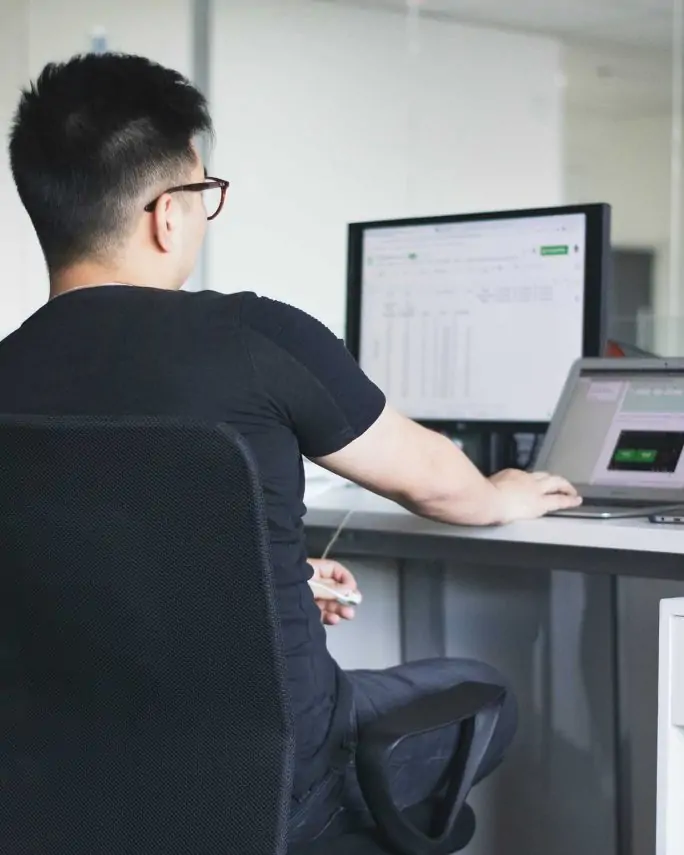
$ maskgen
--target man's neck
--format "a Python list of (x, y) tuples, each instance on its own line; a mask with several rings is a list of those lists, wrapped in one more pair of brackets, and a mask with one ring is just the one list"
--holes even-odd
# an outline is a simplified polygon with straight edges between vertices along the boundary
[(91, 264), (81, 264), (62, 271), (55, 275), (50, 277), (50, 299), (73, 290), (98, 287), (116, 284), (143, 287), (165, 288), (164, 284), (144, 281), (124, 269), (110, 269)]

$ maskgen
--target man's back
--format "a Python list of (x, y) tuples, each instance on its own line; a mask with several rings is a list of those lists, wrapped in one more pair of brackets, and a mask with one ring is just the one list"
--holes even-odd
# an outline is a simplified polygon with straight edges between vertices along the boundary
[[(349, 364), (332, 336), (311, 318), (287, 306), (249, 294), (221, 295), (211, 292), (193, 294), (148, 288), (112, 285), (71, 291), (51, 301), (0, 345), (0, 410), (6, 413), (97, 415), (169, 415), (230, 423), (247, 439), (256, 460), (265, 495), (275, 579), (297, 736), (296, 792), (306, 789), (311, 761), (346, 724), (349, 716), (346, 700), (338, 704), (341, 676), (325, 645), (325, 632), (307, 584), (311, 571), (306, 561), (302, 519), (304, 482), (301, 455), (320, 456), (336, 450), (359, 435), (379, 416), (385, 402), (382, 394)], [(354, 397), (354, 416), (347, 415), (345, 404)]]

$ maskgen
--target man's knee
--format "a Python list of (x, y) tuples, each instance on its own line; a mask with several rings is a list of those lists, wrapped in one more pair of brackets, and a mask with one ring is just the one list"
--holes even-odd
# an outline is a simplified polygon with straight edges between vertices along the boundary
[(508, 689), (508, 681), (496, 668), (484, 662), (474, 659), (447, 658), (442, 661), (447, 664), (453, 671), (454, 675), (458, 675), (459, 682), (464, 680), (488, 683), (502, 686)]

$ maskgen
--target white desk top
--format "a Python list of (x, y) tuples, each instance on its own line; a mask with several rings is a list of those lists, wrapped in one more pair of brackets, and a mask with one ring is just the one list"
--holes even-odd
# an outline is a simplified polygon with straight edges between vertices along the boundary
[(322, 490), (318, 487), (307, 492), (306, 502), (308, 511), (305, 521), (307, 527), (335, 528), (350, 509), (354, 512), (345, 525), (345, 531), (372, 531), (390, 534), (411, 534), (435, 537), (475, 540), (480, 539), (501, 543), (583, 547), (602, 550), (684, 555), (684, 526), (653, 525), (645, 519), (613, 520), (591, 520), (572, 518), (548, 518), (504, 526), (483, 528), (450, 526), (416, 517), (392, 502), (352, 485), (342, 485)]

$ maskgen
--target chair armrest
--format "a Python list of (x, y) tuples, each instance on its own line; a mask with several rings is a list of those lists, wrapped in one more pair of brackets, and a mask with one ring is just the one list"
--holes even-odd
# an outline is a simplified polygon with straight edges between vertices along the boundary
[[(357, 751), (357, 765), (359, 784), (376, 826), (393, 850), (402, 855), (447, 855), (453, 851), (453, 839), (458, 832), (457, 823), (478, 770), (493, 736), (506, 694), (504, 687), (481, 683), (466, 682), (452, 688), (420, 698), (375, 720), (361, 729)], [(411, 737), (459, 724), (460, 728), (458, 745), (451, 763), (446, 791), (435, 811), (430, 834), (419, 829), (395, 804), (391, 793), (388, 772), (392, 754), (402, 742)]]

